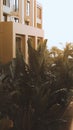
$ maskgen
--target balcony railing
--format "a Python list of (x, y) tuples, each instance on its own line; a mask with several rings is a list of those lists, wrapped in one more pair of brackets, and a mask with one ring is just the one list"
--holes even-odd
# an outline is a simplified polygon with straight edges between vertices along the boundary
[(3, 5), (3, 13), (10, 14), (11, 11), (10, 7)]

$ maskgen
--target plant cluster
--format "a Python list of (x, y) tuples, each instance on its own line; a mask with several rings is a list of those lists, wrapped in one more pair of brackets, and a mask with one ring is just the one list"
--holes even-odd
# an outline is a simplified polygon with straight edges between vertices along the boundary
[(67, 121), (66, 119), (65, 121), (63, 115), (67, 107), (71, 101), (73, 96), (73, 47), (71, 44), (67, 44), (65, 49), (63, 50), (59, 50), (58, 48), (54, 47), (49, 51), (48, 49), (47, 51), (46, 44), (47, 40), (45, 40), (42, 44), (41, 43), (36, 51), (31, 45), (32, 44), (30, 38), (28, 41), (29, 65), (25, 64), (24, 58), (21, 52), (17, 51), (17, 55), (16, 59), (12, 59), (7, 65), (0, 64), (0, 130), (9, 130), (7, 129), (17, 130), (63, 130), (62, 125), (65, 126), (66, 125)]

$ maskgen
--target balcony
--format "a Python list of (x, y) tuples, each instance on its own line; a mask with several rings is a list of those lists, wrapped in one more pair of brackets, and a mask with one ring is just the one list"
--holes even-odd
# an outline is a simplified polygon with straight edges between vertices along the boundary
[(10, 7), (3, 5), (3, 13), (8, 14), (10, 14), (11, 10)]

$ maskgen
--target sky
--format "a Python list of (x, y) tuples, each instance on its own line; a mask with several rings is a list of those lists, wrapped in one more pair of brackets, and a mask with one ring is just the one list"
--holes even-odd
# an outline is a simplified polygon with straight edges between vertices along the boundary
[(73, 0), (36, 0), (41, 3), (43, 7), (43, 24), (44, 34), (44, 38), (48, 39), (47, 45), (49, 49), (50, 48), (53, 46), (57, 46), (59, 48), (64, 48), (66, 43), (69, 42), (73, 42)]

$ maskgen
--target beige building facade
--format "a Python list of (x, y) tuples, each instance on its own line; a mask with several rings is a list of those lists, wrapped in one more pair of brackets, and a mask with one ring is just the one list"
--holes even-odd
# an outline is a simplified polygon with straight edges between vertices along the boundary
[(23, 53), (26, 63), (28, 62), (28, 46), (27, 42), (28, 38), (31, 38), (33, 42), (33, 45), (32, 45), (36, 50), (39, 43), (39, 42), (43, 41), (44, 36), (44, 32), (42, 28), (42, 8), (41, 4), (37, 3), (37, 1), (35, 0), (0, 0), (0, 61), (4, 63), (5, 63), (11, 60), (11, 59), (16, 57), (16, 53), (18, 48)]

